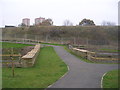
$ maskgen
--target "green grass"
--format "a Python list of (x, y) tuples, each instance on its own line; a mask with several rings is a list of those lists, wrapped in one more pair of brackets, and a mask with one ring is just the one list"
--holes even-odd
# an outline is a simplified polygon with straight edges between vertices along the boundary
[(103, 48), (99, 50), (105, 51), (112, 52), (120, 52), (120, 50), (116, 50)]
[(27, 46), (34, 46), (30, 44), (25, 44), (13, 43), (6, 42), (2, 42), (2, 48), (12, 48), (10, 47), (17, 48), (21, 48)]
[(120, 88), (120, 85), (118, 85), (118, 76), (119, 78), (118, 74), (119, 76), (120, 74), (117, 73), (120, 72), (120, 70), (113, 70), (108, 72), (107, 73), (103, 78), (103, 88)]
[[(18, 54), (22, 51), (20, 50), (26, 46), (34, 46), (30, 44), (23, 44), (19, 43), (21, 44), (16, 43), (12, 43), (4, 42), (0, 42), (0, 43), (2, 46), (2, 54), (11, 54), (12, 49), (13, 47), (13, 52), (14, 54)], [(2, 56), (2, 60), (10, 60), (10, 57), (8, 57)], [(18, 59), (20, 57), (14, 57), (14, 59)]]
[(11, 68), (3, 68), (2, 76), (3, 80), (3, 88), (46, 88), (50, 85), (54, 83), (56, 81), (63, 75), (67, 72), (67, 67), (66, 65), (60, 58), (56, 53), (52, 47), (43, 47), (40, 52), (37, 58), (36, 63), (33, 67), (29, 68), (15, 68), (15, 76), (13, 79), (12, 75)]

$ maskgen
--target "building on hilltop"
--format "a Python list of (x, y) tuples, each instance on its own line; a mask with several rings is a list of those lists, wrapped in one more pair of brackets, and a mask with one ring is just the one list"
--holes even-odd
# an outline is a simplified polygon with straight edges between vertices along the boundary
[(26, 18), (22, 19), (22, 24), (27, 25), (25, 26), (30, 26), (30, 19), (29, 18)]
[(44, 19), (46, 18), (38, 17), (40, 18), (35, 18), (35, 25), (39, 25), (46, 20)]

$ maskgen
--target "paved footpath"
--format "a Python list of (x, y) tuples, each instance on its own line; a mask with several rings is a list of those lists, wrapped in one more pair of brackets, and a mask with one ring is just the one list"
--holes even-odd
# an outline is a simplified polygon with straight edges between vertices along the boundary
[(54, 48), (57, 53), (61, 58), (68, 66), (70, 70), (67, 73), (64, 77), (60, 79), (56, 82), (50, 87), (48, 88), (101, 88), (101, 81), (103, 74), (111, 70), (118, 69), (118, 65), (116, 64), (99, 64), (87, 63), (82, 61), (78, 58), (73, 55), (72, 55), (65, 50), (64, 49), (63, 47), (56, 47), (58, 46), (54, 47)]

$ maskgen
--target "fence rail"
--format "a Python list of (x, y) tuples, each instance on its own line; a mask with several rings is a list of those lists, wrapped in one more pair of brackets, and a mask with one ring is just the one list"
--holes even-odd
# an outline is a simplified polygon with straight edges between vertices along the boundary
[(7, 55), (3, 54), (5, 55), (0, 55), (1, 56), (22, 56), (20, 54), (16, 54), (10, 55), (12, 54), (5, 54)]
[[(109, 62), (118, 62), (118, 60), (120, 60), (118, 57), (118, 54), (115, 53), (100, 53), (100, 52), (91, 52), (92, 51), (84, 50), (84, 49), (73, 48), (73, 46), (70, 46), (69, 49), (70, 49), (78, 55), (86, 59), (93, 61), (96, 61), (97, 62), (97, 61), (104, 62), (104, 61), (109, 61)], [(72, 48), (71, 47), (72, 47)]]
[(120, 60), (120, 59), (116, 58), (102, 58), (98, 57), (100, 58), (96, 57), (92, 57), (91, 55), (91, 58), (98, 60)]
[[(12, 66), (13, 61), (16, 67), (30, 67), (34, 65), (36, 58), (37, 57), (40, 50), (40, 44), (36, 44), (34, 48), (35, 49), (33, 49), (25, 55), (23, 56), (20, 54), (8, 54), (0, 55), (1, 56), (5, 57), (3, 56), (8, 57), (16, 57), (16, 56), (20, 58), (17, 60), (1, 60), (2, 64), (2, 66), (4, 66), (5, 68), (5, 66), (9, 67), (13, 67)], [(21, 56), (22, 56), (22, 57), (21, 58)]]

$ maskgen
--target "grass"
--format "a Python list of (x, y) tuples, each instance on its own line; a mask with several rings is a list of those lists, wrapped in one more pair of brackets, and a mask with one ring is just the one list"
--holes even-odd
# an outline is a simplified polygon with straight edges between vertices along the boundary
[(120, 50), (116, 50), (104, 48), (100, 49), (100, 50), (105, 51), (112, 52), (110, 53), (115, 52), (120, 52)]
[(2, 42), (2, 48), (11, 48), (12, 47), (17, 48), (21, 48), (27, 46), (34, 46), (30, 44), (25, 44), (13, 43), (6, 42)]
[[(2, 54), (11, 54), (11, 52), (13, 47), (13, 52), (14, 54), (18, 54), (22, 51), (20, 50), (26, 46), (34, 46), (30, 44), (24, 44), (12, 43), (6, 42), (2, 42), (0, 43), (2, 46)], [(2, 60), (10, 60), (10, 57), (8, 57), (2, 56)], [(20, 57), (14, 57), (14, 59), (18, 59)]]
[(120, 88), (119, 84), (118, 83), (118, 78), (120, 74), (117, 73), (120, 72), (120, 70), (114, 70), (107, 72), (107, 73), (103, 78), (103, 88)]
[(3, 68), (2, 74), (3, 82), (3, 88), (46, 88), (50, 85), (54, 83), (56, 81), (63, 75), (67, 72), (67, 67), (65, 63), (61, 60), (52, 47), (45, 47), (41, 48), (41, 49), (40, 53), (37, 58), (36, 63), (33, 67), (29, 68), (15, 68), (15, 76), (13, 79), (12, 75), (11, 68)]

